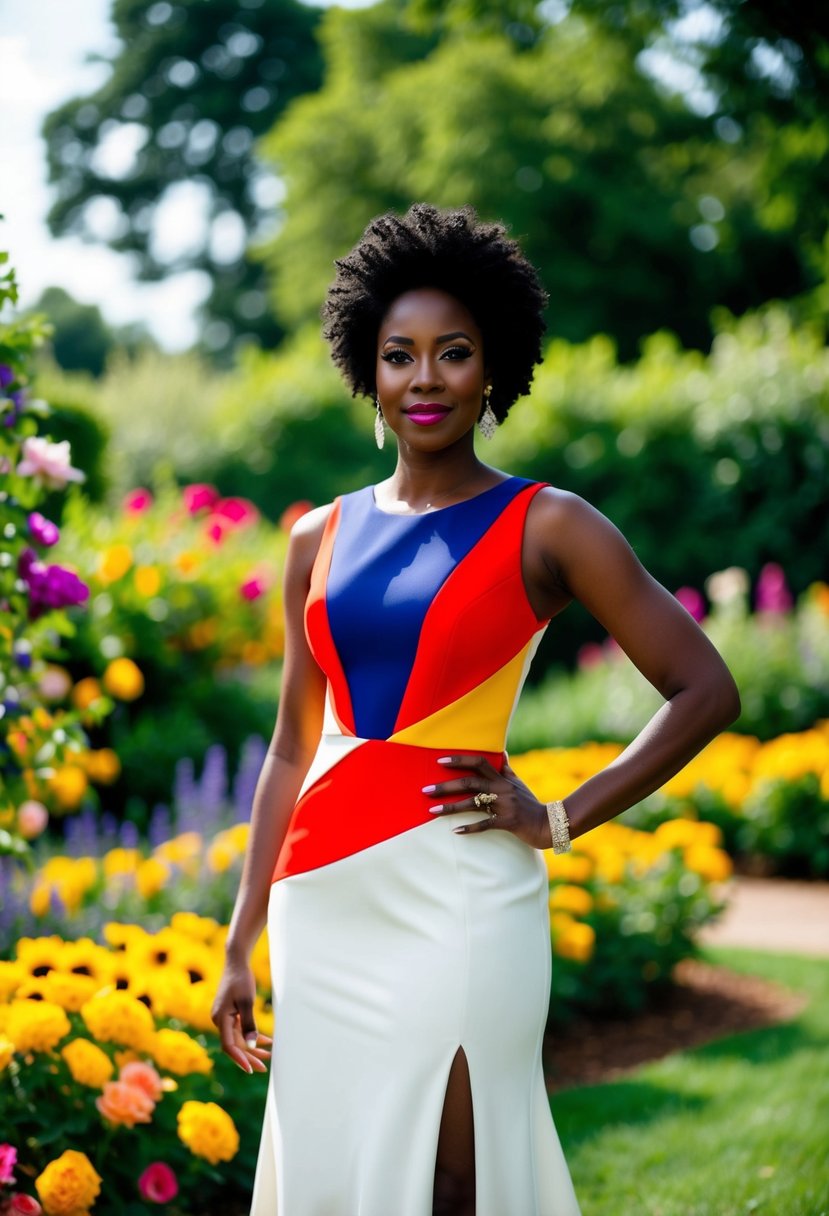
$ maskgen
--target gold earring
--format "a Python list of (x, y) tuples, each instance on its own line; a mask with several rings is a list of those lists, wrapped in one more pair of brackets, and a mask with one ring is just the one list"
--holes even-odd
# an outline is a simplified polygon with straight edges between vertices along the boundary
[(379, 397), (376, 400), (376, 411), (374, 423), (374, 428), (375, 438), (378, 449), (382, 449), (384, 445), (385, 437), (384, 421), (380, 406)]
[(493, 438), (498, 425), (498, 420), (490, 404), (490, 397), (492, 390), (492, 384), (486, 386), (484, 393), (484, 399), (486, 403), (486, 407), (478, 422), (479, 429), (484, 438), (489, 439)]

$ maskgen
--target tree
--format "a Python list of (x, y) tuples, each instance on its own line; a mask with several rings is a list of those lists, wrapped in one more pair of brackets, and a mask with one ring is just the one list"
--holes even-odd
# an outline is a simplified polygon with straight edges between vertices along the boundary
[[(72, 99), (51, 113), (44, 122), (50, 177), (58, 191), (47, 220), (54, 235), (77, 234), (135, 255), (140, 277), (149, 281), (192, 268), (208, 272), (213, 291), (205, 307), (207, 345), (220, 350), (246, 335), (272, 346), (281, 333), (268, 313), (262, 267), (247, 255), (246, 245), (273, 222), (278, 194), (272, 178), (255, 159), (255, 142), (295, 97), (320, 85), (321, 58), (315, 35), (319, 12), (294, 0), (198, 0), (115, 0), (112, 18), (122, 46), (112, 61), (112, 75), (93, 95)], [(158, 214), (184, 184), (200, 188), (207, 220), (201, 232), (196, 221), (190, 226), (187, 249), (166, 256), (158, 244)], [(107, 234), (101, 235), (102, 214)]]
[(718, 135), (714, 120), (650, 77), (638, 58), (648, 39), (627, 29), (623, 4), (619, 24), (573, 11), (524, 44), (496, 26), (471, 33), (449, 19), (453, 8), (480, 8), (476, 0), (457, 0), (446, 11), (441, 39), (417, 57), (358, 57), (352, 52), (357, 36), (391, 34), (430, 8), (432, 0), (386, 0), (366, 11), (326, 13), (320, 32), (326, 58), (326, 83), (318, 93), (297, 100), (262, 145), (286, 183), (285, 223), (265, 248), (277, 315), (289, 326), (314, 316), (333, 272), (333, 259), (343, 253), (373, 215), (423, 198), (445, 206), (471, 201), (486, 218), (504, 218), (538, 265), (551, 295), (549, 321), (552, 332), (577, 342), (600, 330), (615, 336), (623, 359), (634, 357), (644, 334), (670, 327), (686, 345), (707, 349), (711, 339), (710, 310), (719, 304), (739, 313), (775, 295), (792, 296), (813, 287), (821, 277), (804, 250), (796, 216), (772, 226), (762, 210), (766, 163), (757, 147), (737, 148)]
[(33, 307), (34, 312), (49, 315), (53, 332), (48, 342), (55, 360), (65, 371), (87, 371), (97, 378), (104, 370), (108, 356), (116, 346), (134, 354), (140, 347), (155, 345), (146, 329), (142, 324), (113, 329), (104, 319), (98, 306), (80, 303), (62, 287), (50, 287), (45, 289)]

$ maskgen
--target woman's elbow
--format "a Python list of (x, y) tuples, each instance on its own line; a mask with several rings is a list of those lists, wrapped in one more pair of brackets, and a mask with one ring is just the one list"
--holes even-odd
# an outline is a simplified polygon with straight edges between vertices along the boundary
[(733, 724), (739, 717), (741, 712), (741, 699), (736, 682), (728, 669), (723, 667), (709, 697), (715, 726), (718, 731), (722, 731)]

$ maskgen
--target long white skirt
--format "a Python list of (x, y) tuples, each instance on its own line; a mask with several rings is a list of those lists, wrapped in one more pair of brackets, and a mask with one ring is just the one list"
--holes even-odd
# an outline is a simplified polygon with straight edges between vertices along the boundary
[(551, 963), (546, 874), (541, 854), (503, 831), (457, 836), (451, 828), (482, 817), (475, 811), (443, 816), (329, 865), (279, 880), (271, 889), (268, 921), (275, 1017), (273, 1050), (251, 1216), (431, 1216), (437, 1140), (449, 1072), (459, 1047), (467, 1054), (473, 1103), (477, 1216), (581, 1216), (550, 1108), (542, 1074), (541, 1048), (550, 988)]

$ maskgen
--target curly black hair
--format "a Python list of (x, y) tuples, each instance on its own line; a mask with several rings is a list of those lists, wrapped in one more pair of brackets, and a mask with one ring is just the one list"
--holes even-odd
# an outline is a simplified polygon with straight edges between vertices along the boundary
[(414, 203), (402, 217), (390, 211), (372, 219), (354, 248), (344, 258), (336, 260), (337, 272), (322, 307), (323, 335), (331, 343), (332, 357), (354, 395), (375, 395), (376, 343), (381, 320), (394, 300), (406, 291), (427, 286), (442, 289), (461, 301), (474, 317), (483, 335), (485, 357), (492, 383), (490, 405), (501, 422), (516, 399), (529, 391), (535, 365), (541, 361), (541, 339), (545, 329), (543, 313), (548, 298), (536, 271), (502, 224), (481, 221), (472, 205), (443, 210), (426, 203)]

